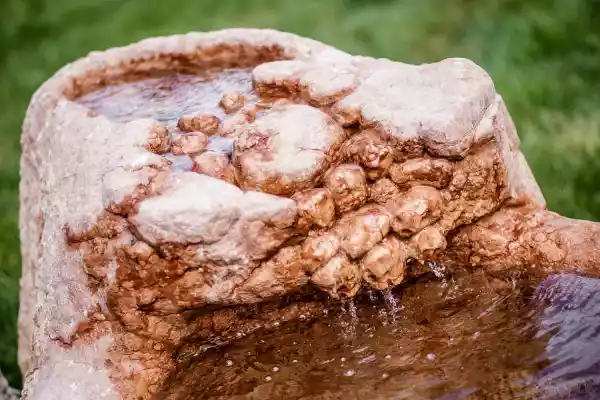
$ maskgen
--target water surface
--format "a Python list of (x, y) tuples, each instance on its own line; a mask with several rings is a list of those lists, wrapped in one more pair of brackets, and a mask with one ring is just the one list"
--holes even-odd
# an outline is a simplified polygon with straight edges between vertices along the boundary
[(327, 312), (314, 321), (289, 323), (272, 332), (259, 332), (227, 346), (212, 350), (192, 361), (174, 380), (197, 388), (195, 393), (170, 397), (180, 399), (345, 399), (596, 399), (600, 398), (600, 295), (600, 281), (568, 275), (552, 276), (546, 279), (518, 276), (496, 277), (477, 272), (444, 281), (432, 280), (411, 284), (388, 293), (373, 293), (343, 304), (331, 304)]

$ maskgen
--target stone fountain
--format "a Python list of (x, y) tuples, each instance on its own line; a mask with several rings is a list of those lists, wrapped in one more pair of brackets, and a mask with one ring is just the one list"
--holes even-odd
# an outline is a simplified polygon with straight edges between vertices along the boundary
[(25, 377), (23, 399), (44, 400), (185, 398), (186, 387), (169, 388), (169, 379), (180, 372), (184, 357), (234, 341), (255, 331), (275, 329), (281, 323), (318, 318), (324, 307), (323, 292), (333, 299), (356, 296), (366, 289), (385, 290), (426, 272), (431, 262), (451, 270), (455, 268), (502, 270), (513, 266), (597, 275), (600, 254), (600, 224), (568, 219), (546, 210), (543, 196), (519, 148), (519, 138), (504, 103), (486, 72), (468, 59), (450, 59), (420, 66), (348, 54), (310, 39), (271, 30), (233, 29), (149, 39), (129, 46), (93, 53), (61, 69), (36, 92), (28, 109), (22, 137), (20, 226), (23, 262), (19, 332), (19, 362)]

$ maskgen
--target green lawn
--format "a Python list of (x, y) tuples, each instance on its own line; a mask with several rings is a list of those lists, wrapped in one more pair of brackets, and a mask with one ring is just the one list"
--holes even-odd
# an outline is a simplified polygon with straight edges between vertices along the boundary
[(523, 149), (542, 187), (551, 209), (572, 217), (600, 220), (600, 113), (595, 112), (600, 102), (600, 28), (593, 22), (600, 20), (600, 0), (263, 0), (0, 0), (0, 135), (0, 202), (3, 212), (0, 216), (0, 367), (14, 386), (19, 384), (20, 377), (16, 365), (16, 324), (20, 267), (18, 232), (18, 169), (20, 128), (29, 99), (36, 88), (62, 65), (95, 50), (127, 44), (145, 37), (232, 27), (269, 27), (309, 36), (351, 52), (416, 63), (429, 62), (456, 56), (470, 58), (486, 68), (496, 82), (497, 89), (504, 97), (519, 129)]

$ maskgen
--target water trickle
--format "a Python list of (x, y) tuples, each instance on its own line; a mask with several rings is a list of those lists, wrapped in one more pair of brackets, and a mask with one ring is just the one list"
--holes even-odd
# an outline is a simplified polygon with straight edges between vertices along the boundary
[(383, 291), (383, 295), (387, 309), (388, 309), (388, 314), (391, 315), (392, 323), (396, 323), (396, 316), (398, 312), (399, 312), (401, 308), (399, 307), (398, 303), (391, 290), (392, 289), (387, 289)]
[(375, 303), (377, 301), (377, 297), (374, 291), (373, 290), (369, 290), (368, 293), (370, 302), (373, 303)]
[(344, 297), (342, 299), (342, 310), (340, 325), (345, 329), (342, 329), (341, 334), (345, 339), (349, 339), (354, 337), (356, 332), (356, 328), (358, 324), (359, 320), (357, 314), (357, 310), (353, 299)]
[(429, 260), (430, 261), (426, 261), (428, 267), (431, 272), (439, 279), (445, 279), (447, 275), (447, 269), (443, 266), (436, 263), (435, 261)]

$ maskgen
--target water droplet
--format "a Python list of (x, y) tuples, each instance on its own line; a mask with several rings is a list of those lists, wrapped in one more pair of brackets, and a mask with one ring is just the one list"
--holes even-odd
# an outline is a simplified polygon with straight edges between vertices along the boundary
[(439, 279), (444, 279), (446, 276), (446, 268), (442, 266), (437, 264), (435, 261), (428, 261), (426, 262), (430, 271)]
[(357, 363), (360, 364), (368, 364), (376, 360), (376, 356), (375, 355), (371, 355), (362, 359)]
[(347, 370), (345, 371), (344, 372), (344, 376), (349, 376), (347, 377), (353, 376), (355, 375), (355, 371), (353, 370)]
[(273, 323), (273, 326), (277, 327), (281, 324), (277, 321)]
[(228, 366), (232, 366), (234, 364), (232, 360), (226, 360), (226, 365)]
[(342, 363), (346, 361), (346, 358), (344, 357), (343, 356), (340, 360)]
[(294, 341), (292, 344), (295, 345), (297, 345), (297, 342)]
[(436, 357), (435, 354), (431, 353), (427, 354), (427, 359), (431, 361), (434, 361)]
[(267, 375), (268, 376), (265, 376), (264, 380), (267, 381), (267, 382), (272, 380), (272, 377)]
[(383, 379), (387, 379), (389, 376), (389, 374), (387, 373), (383, 373), (382, 376)]
[(385, 354), (385, 359), (390, 359), (393, 357), (391, 355), (387, 354), (386, 356)]
[(368, 293), (369, 295), (369, 299), (371, 302), (375, 302), (377, 299), (375, 294), (371, 289)]
[(240, 338), (244, 335), (240, 332), (239, 332), (235, 335), (239, 338)]
[(299, 360), (296, 359), (292, 360), (292, 363), (297, 363), (298, 361)]
[(272, 368), (272, 372), (277, 372), (279, 371), (279, 367), (275, 366)]

